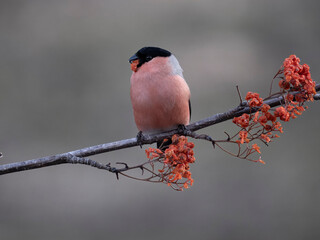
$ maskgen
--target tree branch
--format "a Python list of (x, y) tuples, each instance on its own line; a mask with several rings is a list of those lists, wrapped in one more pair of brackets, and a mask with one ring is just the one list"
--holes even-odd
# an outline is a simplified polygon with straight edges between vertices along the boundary
[[(118, 176), (118, 174), (129, 169), (137, 168), (144, 169), (143, 164), (132, 167), (128, 167), (125, 163), (125, 167), (121, 168), (115, 168), (110, 166), (110, 164), (105, 165), (93, 160), (86, 158), (86, 157), (121, 149), (133, 147), (140, 145), (135, 137), (128, 139), (102, 144), (81, 149), (65, 153), (26, 161), (0, 165), (0, 175), (16, 172), (51, 166), (56, 165), (69, 163), (74, 164), (82, 164), (105, 170), (114, 173)], [(232, 119), (241, 115), (244, 113), (255, 113), (259, 108), (250, 108), (245, 101), (240, 104), (240, 105), (224, 113), (219, 113), (199, 121), (192, 123), (186, 127), (187, 132), (189, 132), (188, 136), (205, 139), (211, 141), (209, 137), (201, 137), (201, 135), (197, 135), (193, 132), (216, 124), (222, 122)], [(172, 135), (181, 133), (178, 128), (173, 130), (144, 136), (142, 140), (142, 145), (147, 144), (151, 144), (163, 139), (172, 137)], [(263, 101), (271, 107), (274, 107), (282, 104), (283, 100), (283, 96), (276, 96)], [(316, 91), (320, 92), (320, 82), (316, 86)], [(314, 97), (315, 100), (320, 100), (320, 95), (316, 94)]]

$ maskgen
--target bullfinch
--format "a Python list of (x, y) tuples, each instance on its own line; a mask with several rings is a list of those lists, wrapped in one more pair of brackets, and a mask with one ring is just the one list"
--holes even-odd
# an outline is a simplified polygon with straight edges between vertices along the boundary
[[(182, 73), (183, 71), (176, 57), (169, 51), (156, 47), (144, 47), (135, 53), (129, 60), (133, 72), (130, 81), (131, 86), (130, 91), (131, 101), (136, 125), (139, 131), (137, 137), (139, 142), (139, 137), (143, 137), (142, 133), (153, 133), (173, 129), (179, 126), (184, 126), (188, 124), (191, 116), (190, 91)], [(162, 141), (157, 143), (158, 148), (162, 144)]]

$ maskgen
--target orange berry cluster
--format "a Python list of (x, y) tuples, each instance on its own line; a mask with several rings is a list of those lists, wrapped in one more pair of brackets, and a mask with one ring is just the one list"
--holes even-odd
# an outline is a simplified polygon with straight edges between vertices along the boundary
[[(238, 126), (243, 129), (239, 132), (239, 140), (235, 141), (239, 144), (248, 143), (256, 139), (260, 139), (267, 143), (271, 141), (271, 138), (275, 138), (279, 136), (272, 132), (283, 132), (282, 126), (279, 121), (276, 120), (278, 116), (281, 120), (284, 113), (277, 110), (283, 107), (278, 107), (273, 115), (270, 111), (270, 105), (264, 104), (261, 98), (259, 98), (259, 94), (249, 92), (246, 97), (247, 100), (250, 107), (253, 105), (256, 107), (260, 107), (258, 111), (254, 114), (249, 114), (251, 115), (245, 113), (238, 117), (234, 117), (233, 122)], [(254, 144), (253, 150), (260, 153), (260, 149), (258, 152), (258, 146)], [(254, 94), (258, 97), (253, 98), (249, 97)], [(259, 99), (259, 103), (257, 105), (256, 100)], [(254, 104), (251, 102), (254, 101)]]
[[(263, 99), (259, 97), (258, 93), (247, 92), (246, 99), (250, 108), (256, 107), (259, 110), (253, 114), (244, 114), (233, 119), (233, 123), (242, 128), (238, 134), (238, 139), (235, 143), (241, 144), (248, 143), (256, 139), (259, 139), (266, 143), (270, 142), (272, 138), (280, 137), (274, 132), (283, 132), (283, 130), (279, 120), (286, 122), (297, 117), (297, 115), (301, 115), (305, 108), (302, 106), (306, 101), (313, 100), (313, 96), (316, 92), (315, 87), (315, 82), (311, 79), (311, 75), (309, 71), (309, 67), (307, 64), (299, 65), (300, 59), (293, 55), (289, 56), (291, 57), (285, 59), (282, 67), (276, 76), (283, 74), (285, 76), (280, 76), (279, 84), (281, 91), (281, 95), (284, 96), (284, 104), (281, 106), (276, 108), (273, 113), (272, 113), (269, 105), (263, 103)], [(245, 157), (255, 152), (261, 153), (258, 145), (254, 143), (251, 147), (247, 146), (247, 153)]]
[(295, 95), (295, 100), (298, 102), (304, 102), (309, 100), (313, 101), (313, 96), (316, 92), (315, 87), (316, 83), (312, 80), (310, 72), (310, 67), (306, 64), (300, 65), (300, 59), (294, 55), (292, 55), (285, 59), (283, 66), (283, 71), (284, 76), (279, 82), (279, 87), (285, 91), (289, 90), (298, 91), (299, 93)]
[(192, 185), (194, 180), (191, 177), (190, 167), (189, 164), (194, 163), (195, 159), (193, 149), (195, 144), (187, 141), (189, 140), (184, 136), (173, 135), (172, 138), (172, 143), (163, 153), (160, 149), (148, 148), (146, 151), (147, 157), (151, 160), (157, 158), (158, 162), (162, 163), (162, 168), (158, 170), (161, 181), (166, 183), (173, 188), (177, 190), (183, 190), (183, 188), (187, 188)]
[(316, 83), (312, 80), (310, 72), (310, 67), (306, 64), (300, 65), (300, 59), (294, 55), (290, 55), (289, 57), (285, 59), (281, 68), (277, 75), (281, 75), (283, 73), (284, 76), (280, 76), (279, 86), (281, 90), (284, 97), (285, 102), (284, 106), (279, 107), (275, 109), (274, 115), (279, 118), (283, 121), (289, 121), (290, 118), (295, 119), (297, 115), (301, 115), (305, 109), (303, 106), (306, 101), (313, 101), (313, 95), (317, 93), (315, 89)]

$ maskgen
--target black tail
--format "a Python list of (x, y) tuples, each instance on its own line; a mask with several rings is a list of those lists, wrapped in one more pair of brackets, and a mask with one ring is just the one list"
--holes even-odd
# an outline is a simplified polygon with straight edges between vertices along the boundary
[(170, 137), (169, 139), (166, 139), (165, 143), (164, 140), (162, 140), (157, 142), (157, 148), (158, 148), (163, 151), (168, 148), (171, 143), (172, 145), (172, 141)]

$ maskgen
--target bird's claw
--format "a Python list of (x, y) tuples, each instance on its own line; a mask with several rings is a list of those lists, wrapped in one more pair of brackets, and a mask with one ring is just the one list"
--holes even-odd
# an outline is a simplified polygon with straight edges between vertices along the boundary
[(138, 145), (140, 146), (141, 149), (142, 147), (142, 145), (144, 140), (144, 136), (142, 132), (143, 131), (139, 131), (136, 137)]
[(181, 135), (187, 136), (191, 134), (192, 133), (189, 129), (188, 130), (184, 124), (179, 124), (178, 127), (178, 134)]

